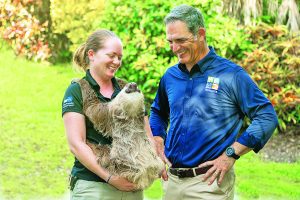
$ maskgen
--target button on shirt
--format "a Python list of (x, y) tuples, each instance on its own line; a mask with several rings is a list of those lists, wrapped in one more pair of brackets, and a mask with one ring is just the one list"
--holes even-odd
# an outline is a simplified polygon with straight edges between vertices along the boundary
[[(214, 159), (221, 155), (227, 147), (236, 141), (250, 148), (257, 152), (263, 147), (272, 134), (278, 124), (276, 114), (272, 105), (246, 72), (243, 68), (228, 60), (217, 55), (211, 46), (209, 53), (194, 66), (190, 72), (187, 71), (184, 65), (179, 63), (169, 68), (161, 79), (155, 99), (151, 107), (150, 124), (154, 136), (159, 136), (163, 138), (165, 142), (165, 154), (172, 164), (173, 167), (195, 167), (201, 163)], [(245, 116), (249, 117), (251, 121), (251, 125), (237, 138)], [(169, 125), (168, 134), (166, 131)]]

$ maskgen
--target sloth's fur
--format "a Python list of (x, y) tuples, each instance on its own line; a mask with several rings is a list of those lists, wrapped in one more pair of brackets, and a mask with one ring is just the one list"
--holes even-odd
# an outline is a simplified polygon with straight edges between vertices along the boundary
[(100, 132), (106, 137), (112, 137), (113, 141), (111, 146), (107, 145), (95, 144), (88, 142), (87, 143), (91, 148), (96, 156), (99, 164), (107, 169), (111, 174), (121, 176), (136, 184), (138, 189), (144, 189), (151, 185), (156, 178), (158, 178), (160, 173), (164, 166), (163, 162), (157, 155), (153, 146), (147, 136), (144, 127), (144, 97), (142, 93), (137, 91), (132, 91), (128, 93), (130, 84), (125, 84), (122, 80), (118, 79), (119, 84), (122, 89), (120, 93), (110, 102), (106, 103), (101, 103), (87, 81), (84, 80), (76, 81), (80, 84), (83, 98), (83, 107), (84, 113), (94, 125), (94, 128)]

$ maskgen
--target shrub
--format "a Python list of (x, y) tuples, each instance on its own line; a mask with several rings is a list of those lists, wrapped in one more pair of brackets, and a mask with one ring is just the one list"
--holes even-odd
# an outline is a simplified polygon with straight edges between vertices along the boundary
[(265, 24), (262, 24), (248, 29), (252, 42), (258, 46), (253, 52), (247, 54), (247, 56), (240, 64), (245, 67), (262, 90), (267, 96), (275, 107), (279, 118), (279, 126), (281, 130), (285, 130), (287, 124), (296, 124), (300, 122), (300, 96), (299, 98), (300, 90), (299, 86), (300, 84), (300, 36), (290, 35), (287, 29), (281, 26), (272, 26)]
[(118, 0), (112, 0), (107, 3), (104, 14), (99, 26), (114, 31), (122, 40), (124, 44), (124, 50), (123, 65), (118, 73), (119, 76), (128, 80), (137, 82), (144, 93), (146, 97), (147, 107), (152, 102), (157, 88), (158, 82), (168, 66), (177, 62), (177, 60), (172, 54), (166, 41), (164, 24), (163, 19), (172, 8), (180, 4), (188, 4), (199, 8), (203, 14), (206, 21), (207, 29), (207, 37), (208, 43), (213, 45), (219, 54), (231, 58), (239, 58), (243, 56), (243, 51), (251, 49), (251, 43), (248, 42), (246, 34), (237, 27), (237, 23), (233, 20), (221, 15), (217, 9), (220, 1), (215, 1), (209, 0), (205, 1), (183, 0), (168, 1), (150, 0), (146, 1)]
[(47, 60), (51, 56), (51, 52), (47, 40), (46, 42), (47, 32), (47, 22), (40, 24), (39, 20), (33, 16), (27, 11), (26, 7), (30, 7), (33, 3), (33, 1), (8, 1), (0, 1), (0, 23), (1, 27), (0, 31), (4, 39), (10, 43), (14, 50), (17, 55), (24, 55), (28, 58), (36, 61), (39, 60)]
[(53, 47), (58, 50), (55, 55), (56, 59), (70, 61), (72, 54), (79, 45), (85, 41), (88, 36), (93, 31), (93, 24), (97, 18), (101, 17), (101, 12), (104, 7), (104, 0), (83, 0), (79, 1), (73, 0), (51, 0), (51, 6), (50, 13), (52, 22), (51, 26), (52, 32), (52, 37), (51, 39), (56, 45)]

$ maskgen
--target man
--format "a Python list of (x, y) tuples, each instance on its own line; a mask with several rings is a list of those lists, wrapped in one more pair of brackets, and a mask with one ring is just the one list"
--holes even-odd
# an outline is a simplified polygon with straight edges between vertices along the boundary
[[(164, 191), (164, 199), (168, 200), (193, 199), (233, 199), (235, 177), (233, 167), (234, 163), (239, 157), (252, 150), (257, 153), (270, 138), (278, 123), (276, 114), (270, 102), (259, 89), (243, 68), (228, 60), (217, 55), (212, 47), (208, 47), (206, 40), (206, 32), (203, 17), (199, 10), (187, 5), (180, 5), (172, 10), (165, 18), (166, 34), (171, 50), (177, 55), (179, 63), (169, 68), (161, 79), (155, 99), (151, 107), (150, 125), (157, 144), (158, 150), (161, 156), (169, 166), (168, 172), (163, 172), (162, 176), (165, 181), (163, 185)], [(250, 126), (239, 135), (243, 120), (246, 115), (251, 121)], [(165, 133), (169, 125), (168, 135)]]

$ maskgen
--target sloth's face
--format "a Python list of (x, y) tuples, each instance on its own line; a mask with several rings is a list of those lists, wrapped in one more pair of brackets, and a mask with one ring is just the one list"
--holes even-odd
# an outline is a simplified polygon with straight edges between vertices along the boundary
[(115, 115), (119, 118), (133, 118), (140, 117), (140, 115), (143, 119), (144, 113), (144, 97), (142, 93), (138, 88), (136, 83), (129, 83), (125, 85), (125, 86), (118, 95), (114, 98), (110, 104), (110, 109), (114, 110)]
[(132, 82), (133, 83), (129, 83), (124, 87), (126, 87), (125, 92), (128, 93), (139, 92), (140, 94), (140, 90), (138, 88), (136, 83)]

